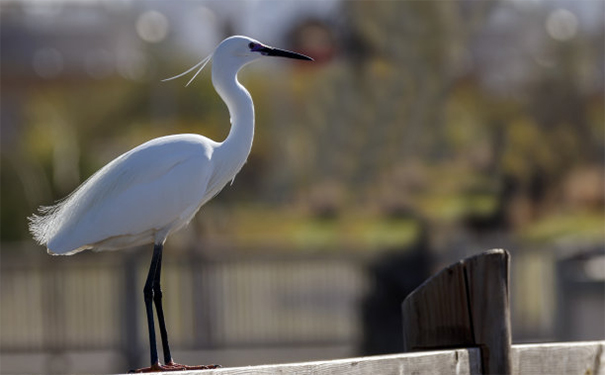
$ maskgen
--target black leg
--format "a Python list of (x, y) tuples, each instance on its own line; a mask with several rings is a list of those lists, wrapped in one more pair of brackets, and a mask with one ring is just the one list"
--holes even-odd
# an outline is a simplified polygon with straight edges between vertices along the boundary
[(154, 245), (154, 249), (150, 267), (144, 288), (144, 298), (148, 325), (149, 335), (150, 357), (152, 366), (158, 363), (158, 358), (154, 323), (153, 312), (153, 301), (155, 277), (158, 267), (159, 262), (161, 261), (162, 245)]
[[(150, 347), (151, 366), (149, 367), (136, 370), (136, 372), (147, 372), (170, 371), (213, 369), (221, 367), (217, 365), (199, 366), (190, 366), (174, 363), (171, 356), (168, 341), (162, 305), (162, 294), (160, 284), (162, 255), (163, 245), (155, 244), (152, 259), (144, 289), (144, 297), (148, 323)], [(154, 326), (153, 309), (154, 303), (156, 309), (164, 353), (165, 365), (161, 365), (158, 360), (156, 339)]]
[(159, 326), (162, 343), (165, 364), (168, 364), (172, 362), (172, 357), (170, 351), (168, 340), (167, 332), (165, 324), (164, 316), (162, 304), (162, 293), (160, 284), (161, 272), (161, 268), (162, 254), (160, 249), (159, 258), (153, 284), (153, 299), (155, 306), (158, 319)]

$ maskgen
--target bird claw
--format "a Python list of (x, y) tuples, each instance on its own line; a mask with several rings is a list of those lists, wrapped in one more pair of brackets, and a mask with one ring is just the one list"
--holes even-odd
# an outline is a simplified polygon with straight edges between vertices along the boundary
[(202, 365), (192, 366), (175, 363), (174, 361), (171, 361), (164, 365), (163, 365), (158, 362), (149, 367), (138, 369), (133, 372), (135, 373), (139, 373), (162, 372), (173, 371), (196, 370), (200, 370), (215, 369), (220, 368), (223, 366), (213, 364), (211, 365)]

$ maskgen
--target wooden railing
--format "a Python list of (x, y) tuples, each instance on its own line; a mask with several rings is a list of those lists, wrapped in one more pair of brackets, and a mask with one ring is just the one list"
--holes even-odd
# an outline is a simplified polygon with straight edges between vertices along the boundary
[[(429, 279), (406, 298), (402, 306), (404, 326), (404, 340), (406, 353), (390, 355), (342, 359), (338, 360), (204, 370), (203, 374), (209, 375), (264, 374), (350, 374), (354, 375), (393, 374), (455, 374), (459, 375), (482, 374), (543, 374), (547, 375), (564, 374), (592, 375), (605, 374), (605, 341), (538, 344), (530, 345), (512, 345), (509, 306), (509, 270), (510, 256), (506, 250), (492, 250), (460, 261), (448, 267)], [(198, 370), (181, 374), (201, 374)]]
[(512, 363), (511, 350), (511, 333), (509, 301), (509, 273), (510, 255), (504, 250), (492, 250), (460, 261), (446, 268), (428, 280), (407, 297), (403, 304), (404, 350), (408, 351), (463, 347), (479, 347), (483, 372), (487, 374), (511, 374)]
[[(291, 375), (375, 375), (436, 374), (477, 375), (482, 374), (480, 348), (460, 349), (353, 358), (325, 361), (230, 368), (179, 372), (183, 375), (266, 375), (270, 374)], [(603, 374), (605, 370), (605, 358), (603, 350), (605, 342), (595, 342), (559, 343), (530, 345), (513, 345), (511, 352), (511, 368), (513, 374), (534, 375), (592, 375)]]

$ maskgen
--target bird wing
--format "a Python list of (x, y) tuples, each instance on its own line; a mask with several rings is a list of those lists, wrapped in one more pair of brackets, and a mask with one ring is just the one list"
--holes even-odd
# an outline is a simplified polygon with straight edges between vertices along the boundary
[(41, 218), (46, 220), (45, 225), (50, 225), (48, 237), (45, 242), (50, 252), (61, 254), (68, 254), (88, 248), (94, 248), (97, 244), (114, 237), (128, 237), (120, 243), (120, 247), (132, 245), (127, 238), (131, 237), (137, 241), (152, 242), (158, 232), (165, 231), (165, 236), (174, 227), (183, 225), (191, 219), (204, 200), (207, 185), (212, 172), (212, 141), (198, 135), (180, 135), (159, 138), (146, 143), (122, 155), (104, 167), (83, 184), (65, 200), (49, 210), (49, 214)]

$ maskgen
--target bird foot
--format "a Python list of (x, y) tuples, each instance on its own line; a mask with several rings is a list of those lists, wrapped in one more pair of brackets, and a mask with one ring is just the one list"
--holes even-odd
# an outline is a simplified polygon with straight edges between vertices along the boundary
[(175, 363), (174, 361), (171, 361), (164, 365), (163, 365), (158, 362), (149, 367), (138, 369), (133, 372), (138, 373), (163, 372), (170, 371), (198, 370), (216, 369), (222, 367), (219, 365), (202, 365), (192, 366)]

